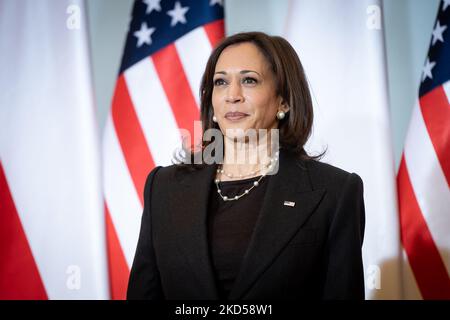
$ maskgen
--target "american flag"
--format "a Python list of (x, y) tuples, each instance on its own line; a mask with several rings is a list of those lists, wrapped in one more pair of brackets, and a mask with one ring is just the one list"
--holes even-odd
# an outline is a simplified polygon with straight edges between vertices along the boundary
[(133, 260), (139, 232), (141, 214), (143, 207), (143, 190), (146, 177), (152, 168), (157, 165), (170, 165), (174, 149), (180, 145), (181, 138), (179, 128), (188, 129), (193, 136), (193, 121), (199, 119), (199, 88), (203, 71), (211, 50), (224, 37), (224, 21), (223, 0), (137, 0), (134, 4), (130, 26), (110, 112), (105, 129), (103, 141), (103, 180), (105, 201), (111, 295), (113, 299), (120, 299), (125, 297), (130, 267)]
[[(427, 299), (450, 299), (450, 174), (450, 0), (445, 0), (440, 3), (439, 10), (422, 75), (418, 101), (412, 115), (397, 178), (402, 242), (417, 288), (422, 298)], [(408, 287), (407, 278), (404, 286)]]

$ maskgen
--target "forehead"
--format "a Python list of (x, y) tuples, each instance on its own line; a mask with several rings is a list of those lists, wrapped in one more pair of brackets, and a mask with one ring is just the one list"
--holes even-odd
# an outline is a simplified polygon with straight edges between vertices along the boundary
[(269, 67), (268, 63), (258, 47), (252, 43), (248, 42), (227, 46), (222, 52), (216, 64), (215, 71), (224, 71), (236, 69), (237, 70), (253, 70), (258, 72), (262, 72), (268, 69)]

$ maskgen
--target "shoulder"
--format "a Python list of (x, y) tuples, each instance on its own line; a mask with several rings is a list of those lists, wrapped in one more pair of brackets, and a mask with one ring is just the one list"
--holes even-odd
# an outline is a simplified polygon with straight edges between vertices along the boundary
[(151, 175), (154, 171), (158, 180), (163, 180), (182, 179), (190, 175), (201, 170), (208, 165), (198, 167), (198, 168), (194, 169), (194, 167), (189, 165), (182, 165), (172, 164), (174, 165), (162, 166), (158, 166), (152, 169), (152, 171), (148, 174)]
[(152, 169), (149, 173), (147, 177), (147, 185), (150, 181), (153, 185), (157, 184), (158, 188), (162, 188), (165, 185), (172, 186), (177, 183), (193, 175), (198, 172), (204, 169), (202, 168), (192, 169), (194, 168), (190, 166), (184, 166), (173, 164), (174, 165), (162, 166), (157, 166)]
[(171, 165), (169, 166), (156, 166), (148, 173), (145, 184), (144, 191), (144, 197), (145, 201), (152, 199), (157, 199), (163, 197), (166, 195), (170, 194), (171, 189), (174, 185), (175, 179), (176, 165)]
[(339, 193), (343, 190), (348, 188), (353, 189), (359, 189), (362, 193), (363, 186), (363, 182), (361, 178), (358, 174), (353, 172), (349, 172), (335, 166), (322, 162), (314, 160), (310, 160), (303, 162), (307, 169), (311, 184), (312, 184), (314, 189), (326, 189)]
[(364, 198), (364, 191), (363, 182), (361, 178), (357, 173), (349, 172), (337, 167), (318, 161), (307, 161), (307, 169), (313, 189), (319, 189), (326, 190), (325, 195), (329, 207), (333, 213), (333, 220), (338, 221), (343, 221), (348, 224), (351, 221), (356, 222), (355, 226), (360, 229), (362, 239), (364, 232), (365, 219)]
[(155, 167), (148, 173), (146, 181), (146, 186), (151, 187), (147, 185), (154, 184), (156, 180), (158, 184), (162, 181), (170, 181), (174, 179), (176, 170), (176, 165), (172, 165), (168, 166), (157, 166)]

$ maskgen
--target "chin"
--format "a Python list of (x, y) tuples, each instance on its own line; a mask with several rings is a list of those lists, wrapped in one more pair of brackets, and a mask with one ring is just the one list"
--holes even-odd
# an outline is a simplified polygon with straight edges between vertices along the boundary
[[(250, 136), (251, 138), (254, 134), (256, 138), (257, 130), (253, 128), (249, 128), (245, 127), (245, 128), (235, 126), (237, 127), (228, 127), (225, 129), (229, 131), (224, 131), (227, 133), (225, 134), (228, 139), (235, 139), (238, 141), (243, 141), (241, 142), (248, 141)], [(252, 130), (255, 130), (253, 134)]]

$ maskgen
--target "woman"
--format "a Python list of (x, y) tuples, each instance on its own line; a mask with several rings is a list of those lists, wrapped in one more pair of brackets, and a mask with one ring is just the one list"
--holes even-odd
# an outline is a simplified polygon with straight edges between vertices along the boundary
[[(204, 131), (215, 128), (220, 130), (224, 138), (223, 163), (204, 164), (190, 164), (189, 160), (199, 153), (187, 154), (184, 164), (154, 168), (148, 177), (145, 188), (145, 201), (139, 240), (131, 272), (127, 294), (129, 299), (339, 299), (364, 299), (364, 285), (361, 249), (363, 240), (365, 219), (362, 182), (359, 176), (317, 161), (305, 152), (304, 146), (311, 132), (313, 113), (311, 98), (302, 66), (294, 50), (286, 40), (257, 32), (235, 34), (222, 41), (213, 51), (208, 61), (201, 85), (201, 118)], [(257, 144), (245, 134), (257, 129), (268, 129), (259, 134)], [(274, 136), (269, 129), (279, 129), (279, 152), (274, 147)], [(199, 152), (206, 151), (211, 142), (203, 141)], [(247, 161), (235, 161), (243, 158), (244, 153), (248, 154)]]

